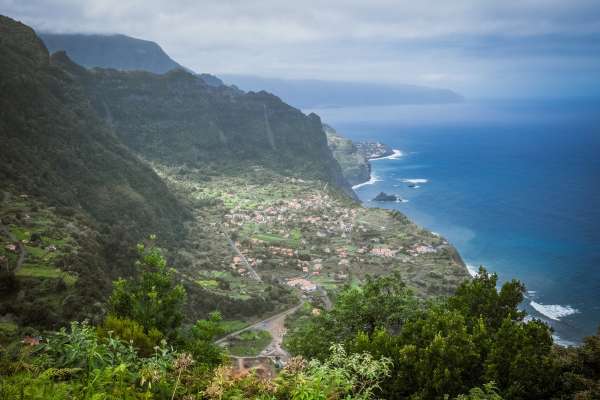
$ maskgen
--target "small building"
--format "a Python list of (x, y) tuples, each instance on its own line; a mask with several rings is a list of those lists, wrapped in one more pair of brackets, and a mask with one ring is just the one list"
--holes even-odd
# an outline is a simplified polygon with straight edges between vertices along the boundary
[(311, 292), (316, 290), (318, 286), (314, 283), (304, 278), (291, 278), (293, 279), (288, 279), (286, 283), (288, 286), (295, 287), (305, 292)]

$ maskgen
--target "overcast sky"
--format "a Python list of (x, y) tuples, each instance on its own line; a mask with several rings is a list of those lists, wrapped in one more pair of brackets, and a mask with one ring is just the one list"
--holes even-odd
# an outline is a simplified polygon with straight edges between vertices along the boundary
[(471, 97), (525, 97), (575, 95), (600, 95), (600, 0), (472, 0), (411, 0), (310, 0), (306, 1), (262, 0), (0, 0), (0, 13), (22, 21), (39, 31), (62, 32), (117, 33), (155, 41), (176, 61), (198, 72), (248, 74), (274, 77), (417, 84), (453, 89)]

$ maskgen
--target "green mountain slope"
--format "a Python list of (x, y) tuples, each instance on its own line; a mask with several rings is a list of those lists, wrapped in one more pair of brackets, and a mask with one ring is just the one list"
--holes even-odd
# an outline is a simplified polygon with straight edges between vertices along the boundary
[(72, 71), (64, 68), (66, 58), (60, 54), (50, 59), (47, 50), (31, 29), (5, 17), (0, 18), (0, 52), (4, 59), (0, 67), (0, 139), (3, 150), (0, 155), (0, 175), (3, 186), (12, 184), (25, 192), (46, 198), (50, 204), (82, 208), (98, 221), (110, 224), (126, 224), (132, 233), (160, 232), (164, 236), (172, 237), (185, 212), (155, 173), (128, 150), (97, 115)]
[(143, 70), (158, 73), (164, 73), (173, 69), (184, 68), (169, 57), (157, 43), (151, 41), (138, 39), (124, 35), (68, 34), (40, 33), (40, 37), (51, 53), (58, 51), (66, 51), (75, 62), (86, 67), (102, 67), (123, 70)]
[[(2, 17), (0, 49), (9, 62), (1, 66), (0, 94), (1, 116), (0, 137), (3, 147), (0, 169), (6, 200), (0, 207), (3, 229), (2, 244), (9, 247), (4, 260), (16, 274), (16, 284), (36, 288), (23, 292), (13, 288), (0, 299), (0, 314), (31, 315), (45, 303), (56, 305), (49, 323), (92, 313), (99, 316), (110, 279), (133, 272), (126, 269), (131, 244), (147, 233), (157, 233), (167, 247), (169, 256), (189, 294), (188, 318), (204, 317), (211, 310), (220, 309), (226, 316), (246, 319), (287, 308), (296, 303), (297, 291), (289, 281), (303, 275), (331, 290), (348, 283), (359, 282), (368, 274), (384, 274), (400, 269), (410, 284), (424, 296), (448, 294), (469, 275), (450, 244), (410, 223), (405, 217), (381, 210), (364, 209), (351, 198), (353, 194), (329, 148), (319, 116), (306, 115), (266, 92), (244, 93), (232, 88), (210, 86), (197, 76), (178, 69), (162, 75), (139, 71), (128, 72), (104, 69), (88, 70), (72, 62), (64, 51), (51, 56), (30, 28)], [(99, 305), (96, 312), (61, 307), (73, 290), (78, 305)], [(25, 267), (19, 260), (22, 241), (37, 243), (29, 249)], [(14, 296), (24, 293), (28, 306), (24, 309), (15, 308)], [(92, 301), (81, 297), (94, 282), (99, 283)], [(432, 251), (420, 255), (413, 250), (425, 244)], [(250, 267), (254, 262), (261, 279), (253, 278)], [(33, 202), (20, 202), (21, 194), (29, 195)], [(36, 318), (24, 318), (18, 323), (32, 323)], [(240, 264), (240, 252), (249, 258)], [(54, 283), (62, 288), (53, 293)]]
[[(39, 36), (51, 53), (65, 51), (74, 62), (88, 68), (100, 67), (126, 71), (146, 71), (159, 74), (165, 73), (174, 69), (187, 69), (174, 60), (155, 42), (135, 38), (120, 34), (106, 35), (94, 34), (40, 33)], [(225, 85), (217, 76), (205, 73), (197, 75), (210, 86), (220, 86)]]
[(193, 74), (180, 70), (175, 70), (163, 75), (156, 75), (145, 72), (122, 72), (113, 70), (97, 69), (89, 71), (79, 69), (73, 72), (85, 83), (95, 108), (128, 146), (149, 159), (171, 164), (187, 165), (205, 168), (207, 172), (224, 169), (239, 171), (255, 165), (260, 165), (287, 175), (322, 180), (340, 188), (350, 196), (354, 196), (339, 167), (327, 146), (327, 141), (319, 117), (314, 114), (306, 116), (300, 111), (282, 102), (279, 98), (265, 92), (245, 93), (224, 86), (212, 87)]

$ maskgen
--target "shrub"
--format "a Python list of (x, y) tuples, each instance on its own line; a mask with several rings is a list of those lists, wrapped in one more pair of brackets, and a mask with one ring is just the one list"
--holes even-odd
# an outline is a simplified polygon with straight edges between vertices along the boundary
[(154, 247), (154, 238), (151, 238), (150, 246), (138, 245), (139, 260), (135, 263), (139, 271), (137, 279), (126, 280), (121, 278), (113, 283), (113, 292), (109, 300), (110, 307), (112, 314), (121, 318), (131, 319), (143, 326), (145, 333), (149, 334), (153, 329), (162, 332), (168, 337), (173, 338), (183, 319), (183, 308), (186, 297), (186, 292), (182, 285), (174, 283), (174, 270), (167, 268), (166, 261), (158, 248)]
[(146, 356), (151, 355), (154, 351), (154, 347), (158, 345), (163, 338), (162, 333), (155, 328), (151, 328), (147, 334), (144, 332), (144, 328), (137, 322), (126, 318), (121, 318), (114, 315), (108, 315), (101, 326), (98, 329), (98, 336), (105, 338), (113, 336), (131, 344), (138, 350), (140, 354)]

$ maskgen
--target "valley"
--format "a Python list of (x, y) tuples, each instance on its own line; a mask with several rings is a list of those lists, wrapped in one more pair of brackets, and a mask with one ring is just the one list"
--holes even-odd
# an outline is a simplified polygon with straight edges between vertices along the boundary
[[(20, 21), (0, 15), (0, 264), (0, 399), (189, 400), (256, 400), (489, 399), (592, 399), (599, 391), (598, 336), (588, 337), (580, 348), (562, 348), (553, 343), (552, 329), (541, 320), (530, 319), (520, 307), (527, 289), (519, 280), (502, 281), (482, 267), (472, 277), (457, 250), (447, 239), (416, 224), (399, 211), (363, 206), (353, 189), (372, 178), (369, 159), (399, 157), (402, 153), (379, 141), (353, 142), (322, 121), (317, 114), (303, 112), (264, 90), (246, 92), (211, 75), (183, 68), (155, 43), (122, 35), (39, 34)], [(397, 90), (456, 101), (463, 98), (451, 91), (398, 85)], [(373, 200), (401, 202), (400, 197), (382, 192)], [(346, 93), (384, 87), (360, 84)]]

